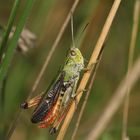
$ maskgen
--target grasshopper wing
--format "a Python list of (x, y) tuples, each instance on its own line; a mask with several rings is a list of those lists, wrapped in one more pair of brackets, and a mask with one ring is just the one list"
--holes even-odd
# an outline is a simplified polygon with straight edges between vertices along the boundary
[(59, 113), (55, 121), (49, 131), (51, 133), (49, 134), (54, 134), (58, 129), (62, 121), (63, 121), (69, 110), (73, 100), (75, 100), (76, 95), (75, 93), (77, 85), (77, 84), (79, 77), (77, 77), (73, 80), (69, 81), (71, 84), (67, 88), (61, 100), (60, 108), (59, 109)]
[(47, 95), (45, 94), (47, 96), (43, 96), (39, 104), (35, 109), (32, 116), (31, 121), (33, 123), (37, 123), (43, 121), (43, 120), (49, 111), (49, 110), (54, 103), (55, 105), (55, 101), (56, 102), (58, 97), (63, 84), (65, 73), (66, 72), (62, 72), (58, 77), (54, 84), (52, 85), (50, 89), (47, 93)]

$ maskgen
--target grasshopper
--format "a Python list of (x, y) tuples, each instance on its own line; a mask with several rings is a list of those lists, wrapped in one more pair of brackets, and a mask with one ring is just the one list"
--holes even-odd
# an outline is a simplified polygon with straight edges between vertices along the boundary
[(84, 60), (82, 55), (79, 49), (74, 47), (72, 47), (68, 53), (66, 61), (64, 66), (61, 72), (58, 77), (54, 83), (50, 88), (50, 89), (43, 94), (40, 95), (32, 99), (21, 104), (21, 107), (25, 109), (29, 108), (33, 106), (37, 106), (36, 107), (32, 115), (31, 122), (34, 123), (39, 123), (39, 127), (41, 128), (45, 128), (52, 125), (52, 128), (50, 129), (50, 133), (54, 133), (58, 128), (61, 122), (66, 115), (69, 109), (71, 102), (75, 99), (76, 95), (76, 90), (78, 79), (79, 81), (80, 72), (84, 67)]
[[(67, 57), (64, 65), (60, 73), (55, 81), (52, 85), (49, 90), (40, 95), (35, 97), (32, 99), (28, 101), (23, 102), (21, 105), (22, 108), (26, 109), (31, 107), (36, 106), (35, 110), (34, 110), (31, 118), (31, 122), (34, 123), (38, 123), (39, 128), (44, 128), (51, 127), (49, 132), (52, 134), (54, 134), (58, 129), (62, 121), (65, 117), (66, 116), (71, 104), (73, 100), (75, 100), (77, 95), (76, 92), (77, 85), (79, 78), (81, 70), (85, 69), (84, 68), (84, 59), (79, 49), (74, 46), (74, 41), (73, 42), (73, 47), (71, 47), (67, 55)], [(74, 40), (73, 38), (73, 29), (72, 32), (72, 40)], [(72, 23), (71, 21), (71, 25), (73, 26)]]

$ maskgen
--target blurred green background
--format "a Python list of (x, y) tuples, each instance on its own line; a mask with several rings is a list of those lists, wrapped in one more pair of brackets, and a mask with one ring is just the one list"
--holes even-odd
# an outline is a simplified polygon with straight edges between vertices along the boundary
[[(35, 44), (35, 48), (29, 50), (26, 56), (16, 51), (8, 72), (8, 77), (6, 86), (5, 99), (3, 110), (0, 115), (0, 124), (1, 140), (3, 140), (4, 136), (7, 132), (20, 106), (20, 103), (26, 99), (39, 72), (59, 31), (61, 26), (65, 19), (74, 1), (75, 0), (36, 0), (33, 7), (26, 24), (26, 27), (37, 36)], [(85, 138), (98, 119), (109, 100), (122, 79), (125, 75), (127, 70), (128, 52), (130, 41), (132, 28), (134, 3), (136, 1), (130, 0), (123, 0), (120, 6), (106, 41), (103, 55), (89, 99), (77, 134), (76, 140), (85, 140)], [(81, 0), (78, 5), (74, 13), (74, 34), (75, 38), (79, 35), (85, 24), (89, 22), (88, 28), (79, 40), (79, 36), (77, 45), (80, 44), (83, 55), (88, 61), (91, 54), (109, 11), (114, 0)], [(59, 44), (43, 77), (35, 93), (38, 94), (49, 86), (50, 83), (58, 72), (61, 65), (63, 65), (67, 51), (71, 44), (71, 34), (70, 23), (66, 29)], [(48, 129), (39, 129), (34, 125), (30, 121), (31, 114), (33, 109), (23, 111), (13, 135), (12, 134), (11, 140), (52, 140), (56, 138), (57, 134), (53, 136), (49, 136)], [(136, 85), (131, 92), (129, 113), (128, 132), (131, 140), (140, 140), (140, 80), (138, 85)], [(110, 124), (100, 138), (100, 140), (117, 140), (121, 139), (122, 117), (123, 106), (121, 106)], [(15, 0), (0, 0), (0, 25), (6, 26), (14, 1)], [(65, 139), (69, 140), (73, 131), (84, 96), (83, 97), (68, 130)], [(140, 52), (140, 28), (139, 28), (136, 45), (135, 55), (135, 59), (137, 58)], [(18, 22), (19, 18), (24, 7), (25, 1), (21, 0), (16, 19), (15, 26)]]

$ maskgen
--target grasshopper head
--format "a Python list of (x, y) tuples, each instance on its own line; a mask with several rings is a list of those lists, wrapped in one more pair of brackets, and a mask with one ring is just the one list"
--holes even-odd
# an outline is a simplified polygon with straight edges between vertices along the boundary
[(84, 59), (79, 49), (74, 47), (72, 47), (69, 52), (68, 55), (69, 62), (71, 65), (75, 65), (79, 66), (79, 69), (82, 69), (84, 66)]

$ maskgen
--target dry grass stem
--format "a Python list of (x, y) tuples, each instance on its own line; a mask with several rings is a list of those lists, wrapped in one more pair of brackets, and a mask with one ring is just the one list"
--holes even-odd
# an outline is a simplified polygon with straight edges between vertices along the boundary
[(81, 108), (80, 112), (78, 116), (78, 119), (77, 119), (75, 127), (72, 135), (71, 140), (75, 140), (76, 134), (78, 130), (80, 123), (82, 117), (87, 103), (89, 96), (90, 95), (94, 80), (95, 80), (95, 76), (100, 62), (101, 57), (100, 55), (99, 61), (96, 66), (94, 70), (93, 71), (93, 75), (90, 81), (90, 83), (87, 89), (88, 89), (87, 93), (86, 93), (84, 101)]
[(33, 93), (36, 89), (39, 83), (40, 82), (43, 75), (48, 65), (55, 50), (64, 32), (67, 26), (71, 16), (71, 13), (75, 13), (74, 12), (79, 2), (79, 0), (75, 0), (66, 18), (63, 24), (62, 25), (62, 26), (57, 36), (55, 41), (54, 42), (50, 51), (49, 52), (49, 53), (46, 58), (42, 68), (41, 69), (41, 70), (38, 75), (32, 88), (31, 92), (28, 97), (29, 98), (31, 97)]
[(123, 101), (123, 100), (127, 93), (126, 90), (127, 92), (128, 87), (130, 87), (130, 90), (139, 78), (140, 76), (140, 57), (134, 65), (132, 69), (129, 73), (128, 76), (126, 76), (124, 80), (123, 79), (120, 85), (116, 91), (113, 95), (113, 96), (108, 104), (101, 115), (100, 116), (100, 117), (94, 127), (89, 134), (86, 140), (97, 140), (101, 134), (105, 129), (107, 125), (111, 120), (111, 119)]
[(11, 137), (14, 131), (19, 120), (19, 117), (22, 111), (20, 110), (19, 109), (13, 121), (12, 122), (12, 123), (9, 128), (9, 129), (5, 138), (5, 140), (10, 140)]
[[(89, 62), (88, 64), (88, 68), (89, 67), (95, 63), (95, 61), (96, 63), (99, 55), (100, 55), (102, 48), (102, 47), (104, 43), (110, 28), (117, 11), (120, 4), (121, 0), (115, 0), (111, 9), (108, 16), (103, 28), (96, 45)], [(73, 102), (69, 111), (66, 117), (59, 133), (57, 137), (57, 140), (63, 140), (64, 137), (67, 129), (72, 118), (75, 110), (75, 103)], [(89, 71), (84, 74), (82, 79), (79, 85), (77, 92), (81, 91), (81, 89), (85, 89), (87, 83), (91, 75), (91, 71)], [(79, 102), (83, 92), (80, 92), (77, 97), (77, 102)]]
[[(134, 53), (136, 42), (137, 35), (138, 31), (139, 18), (140, 10), (140, 0), (136, 0), (134, 6), (133, 24), (132, 31), (131, 40), (129, 50), (128, 66), (128, 68), (127, 73), (128, 73), (132, 66), (133, 62)], [(123, 118), (122, 133), (122, 140), (125, 140), (127, 138), (127, 134), (128, 120), (129, 103), (130, 90), (128, 87), (127, 93), (125, 99), (123, 113)]]

